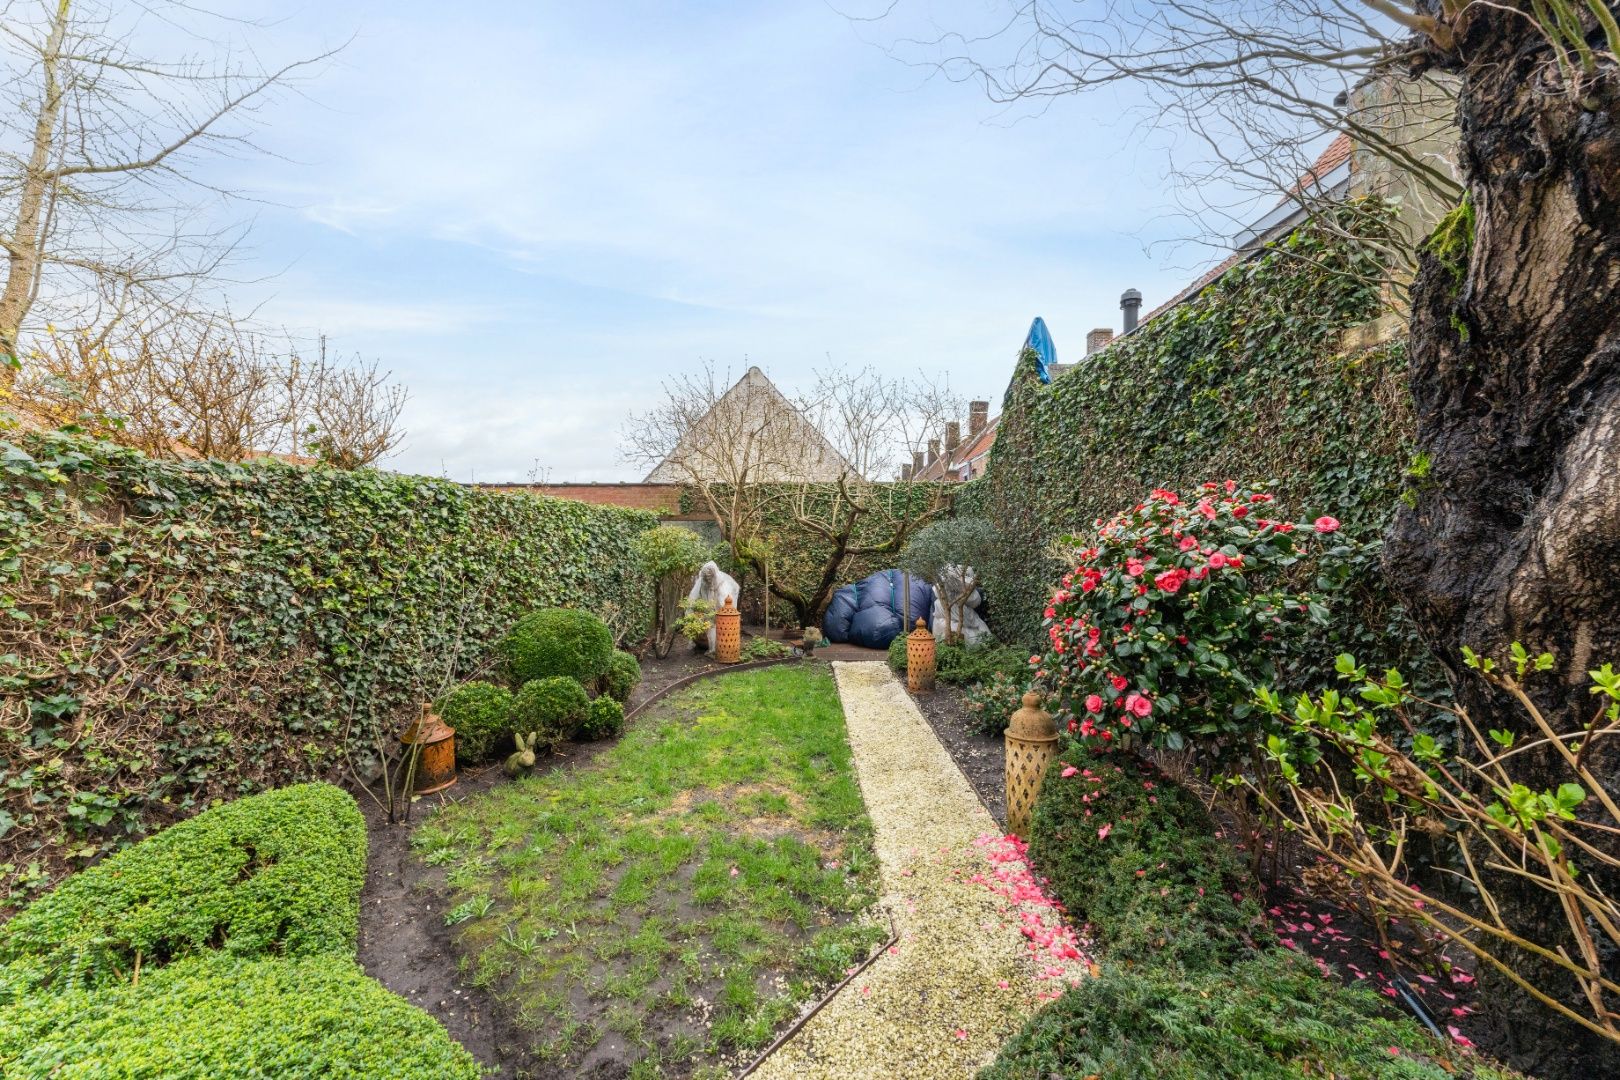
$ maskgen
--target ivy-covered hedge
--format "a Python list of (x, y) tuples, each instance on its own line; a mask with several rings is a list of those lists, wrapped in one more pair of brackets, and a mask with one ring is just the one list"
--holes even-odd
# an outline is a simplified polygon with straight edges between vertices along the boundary
[[(1052, 555), (1051, 544), (1133, 505), (1155, 486), (1188, 491), (1203, 481), (1229, 478), (1269, 484), (1282, 515), (1309, 512), (1337, 517), (1349, 542), (1380, 538), (1409, 482), (1413, 426), (1403, 342), (1346, 353), (1342, 333), (1382, 311), (1379, 258), (1374, 248), (1306, 227), (1255, 259), (1231, 269), (1199, 294), (1068, 370), (1047, 387), (1037, 382), (1032, 353), (1023, 358), (1008, 392), (987, 473), (957, 496), (957, 509), (991, 519), (1000, 538), (995, 557), (982, 573), (993, 625), (1001, 638), (1037, 645), (1042, 610), (1063, 565)], [(1392, 657), (1405, 654), (1409, 630), (1368, 552), (1352, 586), (1354, 614), (1338, 621), (1334, 649)]]
[(209, 803), (352, 765), (364, 773), (378, 744), (418, 707), (483, 669), (495, 640), (529, 609), (562, 605), (592, 610), (624, 636), (639, 634), (649, 613), (651, 589), (632, 558), (632, 539), (657, 522), (650, 513), (545, 498), (475, 491), (443, 480), (282, 465), (156, 462), (129, 450), (58, 433), (0, 443), (0, 907), (77, 864)]
[(130, 976), (139, 964), (146, 973), (191, 953), (219, 949), (239, 956), (296, 956), (327, 952), (350, 954), (354, 948), (367, 845), (365, 823), (352, 797), (328, 784), (304, 784), (240, 799), (181, 822), (76, 874), (0, 926), (0, 1001), (48, 987), (100, 985)]
[(1089, 922), (1101, 950), (1101, 976), (1085, 979), (1031, 1019), (981, 1075), (982, 1080), (1042, 1080), (1054, 1076), (1123, 1080), (1209, 1080), (1236, 1076), (1282, 1080), (1305, 1076), (1353, 1076), (1390, 1080), (1505, 1079), (1511, 1075), (1441, 1042), (1376, 995), (1326, 978), (1309, 959), (1275, 945), (1256, 901), (1256, 887), (1233, 850), (1212, 834), (1212, 822), (1198, 799), (1134, 756), (1123, 753), (1095, 754), (1071, 742), (1050, 769), (1038, 798), (1028, 854), (1070, 916)]
[(196, 956), (128, 982), (35, 996), (0, 1010), (0, 1075), (23, 1080), (82, 1076), (99, 1080), (215, 1080), (226, 1077), (284, 1080), (367, 1080), (378, 1077), (431, 1077), (446, 1080), (476, 1080), (482, 1072), (470, 1054), (450, 1038), (439, 1022), (367, 977), (350, 956), (331, 954), (289, 959), (245, 959), (225, 952)]

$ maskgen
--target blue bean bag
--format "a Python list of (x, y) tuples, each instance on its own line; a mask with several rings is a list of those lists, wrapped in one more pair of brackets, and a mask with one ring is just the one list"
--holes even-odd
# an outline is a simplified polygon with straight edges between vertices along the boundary
[[(906, 631), (903, 596), (905, 575), (900, 570), (889, 570), (874, 574), (859, 582), (839, 589), (835, 592), (824, 616), (822, 631), (828, 642), (847, 643), (873, 649), (887, 649), (894, 638)], [(910, 614), (913, 624), (918, 617), (931, 622), (934, 591), (929, 583), (917, 576), (912, 576)]]

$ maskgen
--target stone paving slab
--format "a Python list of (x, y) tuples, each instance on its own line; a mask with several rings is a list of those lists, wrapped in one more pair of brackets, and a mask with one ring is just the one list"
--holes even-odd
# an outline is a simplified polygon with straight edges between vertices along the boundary
[(762, 1064), (754, 1075), (771, 1080), (960, 1077), (975, 1074), (1034, 1011), (1084, 974), (1090, 961), (1031, 876), (1019, 845), (1001, 838), (995, 823), (905, 691), (883, 662), (833, 663), (857, 775), (874, 829), (882, 886), (880, 905), (892, 918), (901, 940), (833, 998), (809, 1023)]

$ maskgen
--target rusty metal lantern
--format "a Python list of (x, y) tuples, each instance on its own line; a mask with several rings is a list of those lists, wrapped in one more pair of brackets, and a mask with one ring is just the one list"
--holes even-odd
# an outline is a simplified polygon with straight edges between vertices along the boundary
[(936, 673), (936, 640), (927, 628), (924, 620), (920, 617), (916, 620), (915, 628), (906, 638), (907, 672), (907, 687), (913, 692), (925, 692), (934, 690)]
[(1033, 810), (1047, 770), (1057, 751), (1058, 735), (1053, 717), (1042, 709), (1040, 695), (1032, 691), (1023, 695), (1022, 708), (1013, 714), (1005, 734), (1005, 797), (1008, 830), (1023, 838), (1028, 834)]
[(414, 794), (427, 794), (447, 788), (457, 781), (454, 742), (455, 730), (447, 725), (432, 709), (431, 703), (423, 702), (421, 716), (408, 727), (401, 738), (408, 755), (412, 747), (420, 747), (411, 787)]
[(741, 657), (741, 614), (729, 595), (714, 616), (716, 639), (715, 660), (724, 664), (731, 664), (739, 662)]

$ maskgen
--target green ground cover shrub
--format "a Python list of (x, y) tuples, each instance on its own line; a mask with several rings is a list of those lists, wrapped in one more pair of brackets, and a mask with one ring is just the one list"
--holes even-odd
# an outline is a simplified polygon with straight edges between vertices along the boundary
[[(970, 648), (964, 645), (936, 644), (936, 679), (949, 685), (965, 686), (987, 681), (999, 673), (1015, 678), (1025, 677), (1030, 669), (1028, 652), (1015, 647), (989, 643)], [(904, 634), (892, 641), (888, 651), (888, 663), (895, 672), (904, 673), (907, 667)]]
[(101, 1080), (216, 1080), (226, 1077), (260, 1080), (413, 1077), (441, 1080), (474, 1080), (482, 1074), (474, 1059), (431, 1017), (367, 977), (350, 956), (336, 954), (255, 960), (224, 952), (193, 956), (142, 975), (139, 983), (117, 982), (102, 987), (36, 995), (0, 1009), (0, 1075), (18, 1080), (77, 1077)]
[(968, 685), (963, 694), (963, 705), (968, 714), (970, 730), (981, 735), (999, 735), (1004, 732), (1013, 713), (1021, 708), (1023, 695), (1030, 689), (1031, 682), (1028, 676), (1016, 677), (997, 671), (988, 680)]
[(625, 720), (625, 713), (622, 704), (612, 697), (604, 695), (591, 701), (588, 712), (579, 729), (579, 738), (589, 741), (596, 741), (615, 737), (622, 732)]
[(889, 931), (863, 914), (877, 898), (877, 864), (835, 684), (825, 665), (778, 665), (704, 681), (664, 700), (585, 766), (521, 779), (442, 807), (416, 831), (412, 845), (425, 861), (443, 868), (451, 888), (456, 940), (469, 980), (487, 987), (533, 1035), (536, 1051), (556, 1075), (571, 1075), (583, 1052), (609, 1038), (620, 1040), (632, 1076), (720, 1074), (746, 1052), (763, 1048), (812, 999), (845, 976)]
[(275, 790), (224, 804), (173, 826), (69, 878), (0, 926), (0, 1000), (60, 986), (96, 986), (131, 977), (139, 957), (143, 975), (194, 952), (218, 950), (241, 956), (353, 953), (367, 845), (364, 820), (350, 795), (327, 784), (306, 784)]
[(1003, 1047), (997, 1060), (980, 1074), (981, 1080), (1047, 1080), (1054, 1077), (1108, 1080), (1300, 1080), (1307, 1077), (1375, 1078), (1388, 1080), (1502, 1080), (1513, 1075), (1446, 1048), (1411, 1020), (1394, 1015), (1377, 995), (1327, 980), (1307, 959), (1279, 950), (1266, 950), (1228, 967), (1191, 973), (1156, 967), (1116, 967), (1105, 962), (1102, 976), (1088, 979), (1045, 1008)]
[(631, 694), (642, 679), (641, 667), (635, 656), (623, 651), (615, 651), (610, 658), (607, 671), (602, 680), (602, 691), (614, 699), (622, 705), (627, 703)]
[(613, 637), (605, 623), (590, 612), (572, 608), (554, 607), (531, 612), (520, 619), (500, 642), (499, 649), (505, 670), (514, 684), (521, 685), (535, 680), (561, 676), (576, 680), (583, 685), (592, 685), (609, 670), (614, 650)]
[(415, 715), (422, 701), (483, 670), (491, 643), (528, 610), (567, 602), (603, 615), (621, 636), (637, 636), (646, 624), (651, 584), (638, 569), (630, 545), (657, 520), (646, 512), (468, 488), (451, 482), (368, 470), (342, 471), (274, 463), (160, 462), (108, 444), (68, 435), (8, 433), (0, 443), (0, 696), (0, 908), (18, 903), (62, 874), (214, 801), (374, 762), (375, 746)]
[(1234, 849), (1213, 835), (1213, 824), (1198, 798), (1127, 752), (1094, 753), (1071, 740), (1044, 780), (1031, 831), (1029, 856), (1055, 896), (1076, 919), (1087, 920), (1102, 949), (1100, 976), (1086, 979), (1033, 1017), (980, 1075), (985, 1080), (1045, 1080), (1053, 1076), (1124, 1080), (1281, 1080), (1317, 1076), (1420, 1080), (1456, 1077), (1501, 1080), (1511, 1075), (1438, 1040), (1376, 995), (1329, 979), (1309, 959), (1277, 946), (1255, 900), (1254, 884)]
[(456, 759), (460, 764), (469, 765), (482, 763), (500, 751), (509, 747), (512, 732), (511, 721), (512, 693), (507, 689), (485, 681), (475, 680), (461, 685), (439, 701), (436, 707), (443, 720), (455, 730)]
[(537, 746), (543, 751), (553, 749), (577, 733), (589, 714), (591, 702), (584, 688), (574, 679), (564, 676), (552, 676), (525, 683), (513, 697), (510, 718), (510, 731), (527, 735), (532, 733), (538, 736)]

